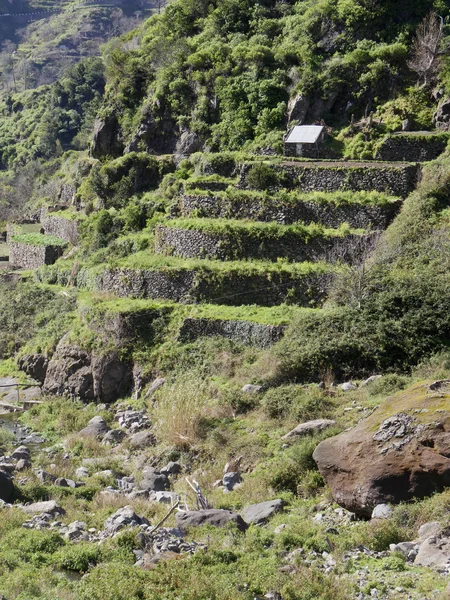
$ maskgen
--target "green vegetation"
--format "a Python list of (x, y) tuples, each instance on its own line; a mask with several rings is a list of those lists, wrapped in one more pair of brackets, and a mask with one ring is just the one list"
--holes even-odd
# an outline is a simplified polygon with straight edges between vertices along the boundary
[(38, 233), (26, 233), (18, 235), (12, 237), (12, 241), (21, 244), (37, 246), (67, 246), (67, 241), (57, 237), (56, 236), (46, 235)]

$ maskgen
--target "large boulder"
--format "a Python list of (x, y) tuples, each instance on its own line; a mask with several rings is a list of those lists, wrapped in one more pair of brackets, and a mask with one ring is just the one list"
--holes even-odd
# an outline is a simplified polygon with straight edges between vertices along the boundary
[(12, 480), (8, 474), (0, 470), (0, 499), (5, 502), (9, 502), (13, 495), (14, 490), (14, 486)]
[(28, 376), (37, 381), (44, 383), (47, 371), (48, 365), (48, 359), (41, 354), (26, 354), (21, 357), (18, 362), (19, 369), (25, 372)]
[(441, 491), (450, 484), (450, 411), (448, 402), (450, 398), (450, 382), (435, 382), (431, 384), (419, 384), (390, 398), (369, 417), (358, 424), (355, 428), (321, 442), (312, 455), (322, 475), (330, 486), (334, 498), (341, 506), (359, 515), (370, 517), (375, 506), (382, 504), (394, 504), (428, 496)]
[(101, 356), (94, 356), (83, 349), (71, 343), (67, 334), (60, 341), (53, 356), (48, 365), (43, 389), (46, 393), (54, 395), (66, 395), (88, 402), (95, 400), (107, 403), (112, 402), (131, 391), (132, 383), (132, 368), (130, 364), (121, 360), (115, 351)]
[(204, 510), (180, 512), (176, 514), (176, 524), (179, 529), (184, 532), (191, 527), (197, 527), (207, 525), (217, 527), (223, 527), (230, 523), (234, 523), (240, 531), (245, 531), (248, 527), (247, 523), (243, 520), (241, 516), (228, 510), (213, 509)]

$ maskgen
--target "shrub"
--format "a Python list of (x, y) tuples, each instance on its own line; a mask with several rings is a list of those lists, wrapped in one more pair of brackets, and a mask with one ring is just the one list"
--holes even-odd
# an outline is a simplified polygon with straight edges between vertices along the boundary
[(59, 551), (54, 558), (55, 564), (58, 568), (84, 573), (97, 564), (101, 557), (101, 551), (98, 545), (92, 544), (78, 543), (80, 544), (66, 546)]
[(262, 404), (267, 415), (271, 418), (289, 418), (297, 420), (309, 420), (320, 417), (325, 417), (329, 413), (332, 406), (330, 399), (326, 398), (321, 390), (314, 386), (287, 385), (270, 389), (265, 394)]
[(257, 163), (252, 166), (248, 172), (246, 179), (247, 184), (252, 188), (259, 190), (264, 190), (278, 186), (278, 175), (274, 168), (264, 163)]

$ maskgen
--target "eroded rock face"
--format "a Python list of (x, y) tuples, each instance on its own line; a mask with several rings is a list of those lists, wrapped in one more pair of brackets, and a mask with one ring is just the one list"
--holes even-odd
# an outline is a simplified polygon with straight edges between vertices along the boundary
[(19, 368), (23, 371), (30, 377), (35, 380), (41, 382), (39, 383), (44, 383), (47, 371), (48, 365), (48, 359), (44, 356), (40, 354), (26, 354), (21, 357), (18, 362)]
[(436, 128), (442, 131), (450, 131), (450, 99), (444, 99), (440, 104), (438, 108), (433, 117), (434, 125), (435, 123)]
[(123, 152), (124, 147), (121, 139), (120, 128), (116, 116), (112, 114), (102, 119), (97, 119), (94, 125), (94, 135), (91, 149), (91, 153), (94, 158), (99, 158), (104, 156), (119, 157)]
[(321, 473), (331, 487), (334, 499), (343, 507), (362, 516), (370, 517), (373, 509), (379, 504), (395, 504), (415, 498), (422, 498), (441, 491), (450, 484), (450, 411), (447, 406), (450, 395), (450, 386), (436, 386), (436, 381), (433, 386), (418, 384), (408, 390), (395, 395), (355, 428), (319, 443), (313, 455)]
[(86, 351), (70, 343), (66, 335), (59, 343), (55, 352), (49, 363), (43, 388), (46, 393), (56, 395), (66, 395), (80, 399), (86, 402), (96, 400), (107, 403), (111, 402), (131, 391), (132, 383), (132, 369), (130, 364), (120, 360), (117, 354), (112, 352), (100, 357), (93, 356)]

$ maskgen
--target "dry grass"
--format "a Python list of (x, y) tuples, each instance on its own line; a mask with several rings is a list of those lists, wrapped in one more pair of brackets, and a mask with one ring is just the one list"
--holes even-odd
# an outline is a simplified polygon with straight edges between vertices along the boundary
[(214, 405), (211, 392), (205, 382), (196, 376), (192, 375), (185, 375), (183, 379), (180, 379), (163, 389), (153, 409), (154, 426), (158, 439), (179, 449), (189, 449), (202, 439), (202, 422), (207, 416), (211, 416)]

